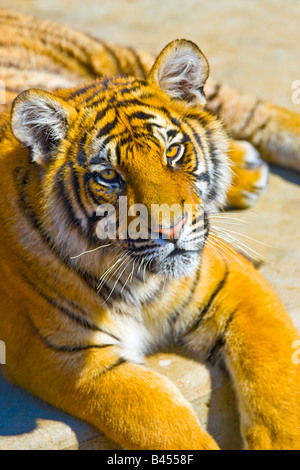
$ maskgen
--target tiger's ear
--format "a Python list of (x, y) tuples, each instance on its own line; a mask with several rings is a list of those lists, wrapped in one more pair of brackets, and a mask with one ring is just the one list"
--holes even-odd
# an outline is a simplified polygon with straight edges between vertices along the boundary
[(197, 45), (190, 41), (182, 39), (176, 40), (168, 44), (162, 51), (156, 60), (148, 76), (148, 82), (156, 84), (172, 98), (176, 99), (183, 100), (194, 105), (205, 105), (205, 96), (203, 90), (204, 86), (209, 74), (209, 66), (206, 58)]
[(42, 165), (46, 163), (55, 153), (61, 141), (66, 135), (71, 115), (76, 113), (75, 109), (63, 100), (55, 96), (51, 93), (40, 90), (31, 89), (23, 92), (14, 100), (11, 117), (11, 127), (14, 135), (21, 143), (30, 148), (31, 152), (32, 160)]

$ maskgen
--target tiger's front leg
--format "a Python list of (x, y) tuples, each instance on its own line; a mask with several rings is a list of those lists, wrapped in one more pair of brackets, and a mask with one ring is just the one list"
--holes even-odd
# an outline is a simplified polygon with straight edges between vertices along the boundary
[(299, 338), (299, 334), (279, 300), (266, 282), (247, 260), (235, 253), (232, 257), (220, 249), (219, 258), (212, 254), (215, 259), (210, 265), (212, 275), (209, 280), (202, 279), (202, 284), (207, 283), (206, 297), (198, 307), (198, 313), (181, 338), (182, 343), (196, 354), (203, 353), (210, 358), (217, 352), (223, 356), (225, 363), (234, 383), (239, 405), (242, 435), (247, 449), (300, 449), (300, 366), (293, 362), (293, 345)]
[[(55, 406), (91, 424), (126, 449), (169, 449), (187, 449), (212, 450), (218, 448), (217, 444), (200, 426), (191, 406), (169, 380), (143, 366), (128, 362), (121, 357), (115, 347), (80, 349), (60, 348), (59, 352), (52, 346), (46, 346), (38, 337), (33, 335), (29, 349), (24, 355), (21, 368), (14, 361), (13, 357), (9, 357), (10, 369), (7, 374), (18, 384)], [(15, 353), (12, 349), (10, 356)]]

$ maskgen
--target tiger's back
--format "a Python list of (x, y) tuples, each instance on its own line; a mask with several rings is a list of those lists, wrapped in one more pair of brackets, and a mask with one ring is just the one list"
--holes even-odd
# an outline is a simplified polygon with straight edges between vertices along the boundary
[(69, 88), (95, 77), (108, 76), (129, 75), (144, 78), (148, 73), (153, 63), (153, 57), (149, 54), (136, 51), (131, 48), (108, 44), (103, 41), (48, 21), (38, 20), (0, 9), (0, 38), (1, 42), (0, 67), (0, 76), (6, 85), (7, 101), (9, 105), (16, 95), (27, 88), (38, 88), (50, 90), (58, 88)]

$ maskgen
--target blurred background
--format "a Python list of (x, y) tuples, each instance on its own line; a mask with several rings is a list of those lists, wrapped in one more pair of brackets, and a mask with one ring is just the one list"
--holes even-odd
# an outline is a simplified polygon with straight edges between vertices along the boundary
[[(195, 41), (209, 59), (213, 78), (300, 113), (300, 104), (292, 104), (292, 83), (300, 78), (300, 0), (174, 0), (50, 0), (0, 0), (0, 7), (54, 21), (89, 33), (108, 41), (128, 45), (157, 54), (168, 42), (176, 38), (186, 38)], [(272, 167), (269, 189), (252, 209), (231, 214), (239, 219), (240, 224), (235, 230), (241, 234), (240, 239), (258, 252), (257, 256), (264, 261), (261, 271), (281, 298), (296, 325), (300, 328), (300, 203), (300, 176), (295, 173)], [(0, 423), (6, 423), (5, 433), (0, 431), (0, 448), (99, 448), (106, 447), (90, 427), (84, 427), (73, 420), (0, 381)], [(213, 371), (211, 376), (205, 367), (170, 354), (161, 354), (149, 359), (149, 363), (160, 372), (170, 377), (192, 403), (203, 426), (209, 430), (224, 449), (239, 449), (241, 445), (234, 393), (226, 376), (222, 371)]]
[(213, 77), (245, 90), (251, 91), (266, 99), (272, 100), (278, 104), (298, 110), (291, 102), (291, 83), (300, 77), (300, 0), (294, 0), (173, 0), (86, 0), (82, 1), (66, 0), (0, 0), (0, 7), (51, 20), (98, 36), (105, 40), (132, 46), (157, 54), (168, 42), (176, 38), (186, 38), (195, 41), (209, 59)]

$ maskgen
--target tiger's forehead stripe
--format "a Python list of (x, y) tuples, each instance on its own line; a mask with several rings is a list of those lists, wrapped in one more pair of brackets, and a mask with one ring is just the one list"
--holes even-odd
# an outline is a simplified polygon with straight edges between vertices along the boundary
[[(97, 99), (97, 104), (89, 103), (87, 107), (89, 111), (92, 109), (94, 117), (89, 125), (89, 129), (85, 129), (85, 133), (80, 142), (78, 152), (77, 161), (80, 166), (84, 167), (87, 163), (87, 156), (91, 152), (91, 148), (96, 147), (98, 141), (99, 149), (99, 154), (92, 156), (92, 164), (97, 164), (103, 155), (103, 150), (111, 146), (112, 141), (121, 138), (123, 145), (126, 141), (125, 135), (126, 131), (129, 139), (133, 128), (135, 136), (140, 135), (146, 137), (148, 141), (153, 141), (154, 128), (163, 129), (169, 126), (174, 127), (168, 131), (168, 136), (174, 136), (180, 132), (179, 121), (171, 120), (165, 109), (158, 107), (155, 102), (155, 107), (149, 109), (149, 103), (143, 102), (136, 98), (133, 94), (133, 90), (129, 88), (127, 82), (125, 88), (111, 90), (110, 94), (103, 91), (103, 87), (99, 83), (99, 95), (102, 91), (106, 98)], [(82, 95), (77, 94), (76, 99), (80, 95), (83, 99), (83, 107), (88, 98), (84, 95), (91, 91), (95, 94), (94, 87), (88, 89), (84, 87)], [(114, 163), (114, 152), (106, 151), (106, 159)], [(125, 94), (129, 94), (131, 98), (122, 99)], [(148, 92), (147, 98), (151, 97)], [(177, 128), (175, 131), (174, 126), (175, 124)], [(165, 143), (167, 142), (167, 138), (165, 138)]]
[(86, 113), (90, 116), (82, 127), (84, 133), (78, 146), (77, 161), (78, 165), (91, 171), (100, 172), (103, 165), (107, 164), (119, 167), (132, 160), (131, 149), (128, 143), (133, 142), (149, 147), (149, 153), (157, 153), (158, 158), (170, 142), (178, 142), (191, 145), (188, 151), (186, 146), (180, 165), (191, 175), (195, 177), (195, 183), (201, 195), (209, 187), (209, 199), (212, 201), (219, 189), (211, 186), (218, 186), (219, 149), (215, 142), (215, 128), (214, 121), (207, 111), (195, 112), (191, 111), (181, 112), (175, 110), (153, 93), (145, 80), (122, 78), (99, 80), (91, 86), (84, 87), (69, 96), (70, 100), (75, 102), (82, 114)]

